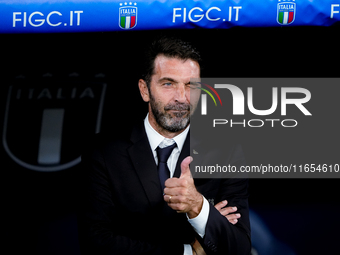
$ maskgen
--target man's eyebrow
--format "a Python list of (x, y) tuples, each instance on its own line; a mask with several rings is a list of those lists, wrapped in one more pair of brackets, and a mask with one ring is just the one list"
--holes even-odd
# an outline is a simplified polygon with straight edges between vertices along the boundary
[(159, 79), (158, 82), (169, 81), (177, 83), (179, 82), (174, 79), (169, 77), (163, 77)]

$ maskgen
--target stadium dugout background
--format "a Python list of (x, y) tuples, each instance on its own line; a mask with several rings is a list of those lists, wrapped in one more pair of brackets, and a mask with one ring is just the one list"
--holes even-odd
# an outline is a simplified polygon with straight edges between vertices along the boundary
[[(330, 78), (338, 80), (340, 73), (339, 19), (339, 0), (322, 2), (295, 0), (257, 1), (253, 0), (229, 1), (131, 1), (34, 1), (0, 1), (0, 37), (2, 52), (1, 84), (0, 88), (2, 144), (0, 151), (3, 213), (5, 244), (2, 248), (6, 254), (80, 254), (75, 212), (76, 198), (76, 178), (81, 172), (79, 165), (81, 149), (91, 136), (98, 132), (113, 132), (118, 136), (127, 132), (136, 121), (144, 119), (147, 109), (139, 94), (137, 85), (142, 64), (143, 50), (157, 34), (173, 34), (193, 41), (204, 57), (204, 77)], [(339, 178), (257, 178), (250, 180), (249, 204), (252, 211), (253, 245), (258, 254), (338, 254), (340, 218)], [(339, 86), (325, 92), (324, 101), (311, 100), (309, 107), (313, 114), (313, 121), (280, 135), (281, 129), (273, 135), (270, 128), (247, 128), (228, 131), (237, 133), (249, 164), (256, 164), (264, 158), (269, 158), (276, 162), (325, 163), (339, 164)], [(287, 136), (294, 137), (294, 143), (287, 143)], [(51, 140), (47, 137), (58, 137)]]

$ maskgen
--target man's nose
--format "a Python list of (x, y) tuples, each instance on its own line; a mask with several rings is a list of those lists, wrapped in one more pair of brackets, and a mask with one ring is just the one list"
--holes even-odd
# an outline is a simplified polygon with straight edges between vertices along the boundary
[(179, 102), (183, 103), (187, 101), (186, 94), (186, 88), (185, 84), (179, 84), (179, 86), (177, 86), (175, 97), (174, 99)]

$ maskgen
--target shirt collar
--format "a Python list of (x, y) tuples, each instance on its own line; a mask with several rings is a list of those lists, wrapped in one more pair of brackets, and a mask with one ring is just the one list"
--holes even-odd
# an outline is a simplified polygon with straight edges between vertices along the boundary
[[(165, 137), (160, 134), (155, 130), (154, 129), (149, 122), (148, 117), (149, 114), (148, 113), (146, 117), (144, 120), (144, 124), (146, 132), (149, 142), (151, 149), (154, 151), (165, 138)], [(181, 151), (182, 149), (189, 130), (190, 125), (188, 125), (188, 127), (181, 133), (173, 138), (174, 141), (176, 142), (178, 150)]]

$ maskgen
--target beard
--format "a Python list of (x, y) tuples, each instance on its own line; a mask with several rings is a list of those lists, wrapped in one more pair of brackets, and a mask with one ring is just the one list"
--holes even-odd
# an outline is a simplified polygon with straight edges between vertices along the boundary
[[(190, 113), (191, 105), (183, 103), (170, 103), (164, 106), (164, 108), (160, 102), (156, 102), (156, 101), (151, 94), (150, 99), (150, 104), (152, 112), (158, 125), (159, 125), (164, 129), (170, 132), (178, 132), (185, 129), (189, 125), (190, 121)], [(177, 111), (171, 114), (167, 111), (173, 110)]]

